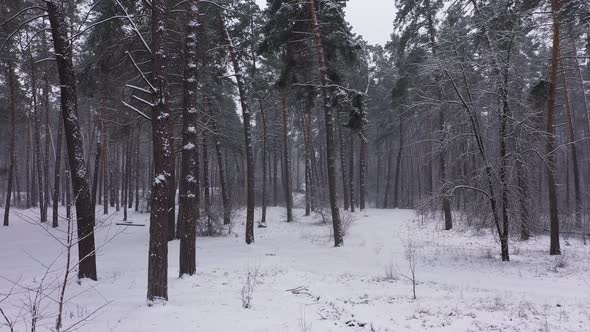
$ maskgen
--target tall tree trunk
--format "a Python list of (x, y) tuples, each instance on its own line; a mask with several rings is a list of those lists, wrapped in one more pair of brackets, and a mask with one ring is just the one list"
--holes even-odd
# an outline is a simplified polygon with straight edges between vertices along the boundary
[(30, 165), (31, 161), (31, 146), (30, 123), (30, 116), (27, 116), (26, 150), (25, 163), (25, 183), (27, 195), (26, 196), (26, 207), (28, 210), (31, 206), (31, 202), (33, 194), (33, 190), (32, 189), (31, 184), (34, 183), (34, 178), (31, 182), (31, 169)]
[(211, 108), (209, 108), (210, 114), (212, 121), (212, 128), (214, 132), (215, 145), (216, 155), (218, 170), (220, 186), (223, 208), (223, 221), (224, 225), (229, 225), (231, 222), (231, 207), (229, 194), (226, 181), (225, 168), (222, 150), (220, 135), (218, 131), (217, 120), (214, 115)]
[(344, 137), (342, 129), (342, 124), (340, 118), (340, 114), (341, 113), (337, 112), (338, 122), (338, 128), (340, 151), (341, 172), (342, 178), (342, 186), (344, 202), (344, 210), (348, 211), (350, 207), (352, 195), (350, 194), (349, 187), (350, 182), (347, 176), (346, 156), (344, 149)]
[(57, 121), (59, 122), (56, 146), (54, 178), (54, 182), (53, 203), (52, 207), (53, 209), (53, 214), (52, 227), (59, 227), (58, 216), (58, 211), (59, 203), (58, 203), (60, 191), (60, 173), (61, 169), (62, 149), (63, 125), (62, 121)]
[(528, 240), (530, 237), (530, 220), (528, 200), (529, 193), (528, 186), (528, 172), (525, 168), (523, 161), (518, 157), (515, 167), (516, 168), (517, 178), (518, 195), (520, 214), (520, 240)]
[(389, 193), (391, 190), (392, 175), (393, 161), (393, 157), (392, 148), (390, 147), (388, 151), (387, 166), (386, 180), (384, 192), (383, 203), (383, 208), (386, 209), (389, 207)]
[(553, 37), (552, 56), (550, 81), (551, 83), (549, 94), (547, 110), (547, 123), (546, 128), (548, 135), (546, 144), (547, 162), (547, 175), (549, 199), (550, 235), (550, 255), (561, 255), (559, 233), (559, 221), (557, 195), (556, 172), (556, 161), (554, 149), (555, 145), (555, 136), (554, 119), (556, 99), (557, 79), (557, 74), (559, 61), (560, 47), (560, 25), (558, 18), (560, 7), (560, 0), (551, 0), (551, 7), (553, 15)]
[(64, 181), (65, 201), (64, 199), (66, 206), (66, 218), (67, 220), (71, 220), (71, 204), (72, 206), (71, 191), (72, 184), (71, 177), (71, 173), (68, 165), (64, 172)]
[(3, 225), (5, 226), (9, 226), (9, 217), (11, 201), (12, 187), (14, 181), (14, 177), (16, 160), (16, 151), (15, 147), (16, 143), (16, 86), (14, 68), (12, 62), (8, 62), (7, 77), (8, 75), (8, 82), (10, 93), (10, 115), (11, 113), (10, 121), (11, 127), (8, 158), (9, 158), (9, 168), (7, 182), (6, 198)]
[(134, 175), (135, 189), (135, 212), (139, 212), (139, 185), (140, 179), (139, 174), (140, 176), (139, 165), (139, 156), (141, 148), (141, 121), (139, 118), (137, 126), (137, 139), (136, 144), (137, 142), (135, 153), (135, 171)]
[(272, 180), (273, 184), (273, 206), (278, 206), (278, 155), (279, 155), (277, 147), (276, 131), (275, 130), (275, 134), (273, 137), (273, 176)]
[(168, 241), (173, 241), (176, 237), (175, 225), (176, 221), (175, 208), (176, 210), (176, 166), (175, 168), (176, 160), (174, 140), (174, 124), (172, 120), (168, 124), (169, 128), (168, 129), (171, 136), (170, 142), (172, 151), (172, 159), (171, 174), (169, 182), (169, 192), (168, 197), (169, 201), (168, 216), (168, 225), (167, 229), (168, 237)]
[(311, 118), (312, 114), (311, 109), (309, 105), (304, 114), (305, 128), (305, 165), (306, 187), (305, 200), (306, 198), (305, 213), (306, 216), (310, 216), (312, 203), (313, 199), (313, 187), (311, 155), (312, 155), (312, 139)]
[[(43, 186), (43, 173), (41, 145), (41, 136), (40, 138), (41, 125), (40, 112), (37, 100), (37, 88), (36, 69), (32, 63), (31, 73), (32, 95), (33, 99), (34, 121), (35, 122), (34, 135), (35, 144), (34, 149), (34, 160), (37, 178), (37, 193), (39, 201), (40, 213), (40, 220), (42, 223), (47, 221), (47, 217), (44, 212), (47, 212), (44, 208), (44, 194), (45, 192)], [(32, 57), (30, 62), (33, 62)]]
[(441, 183), (442, 205), (445, 223), (445, 230), (451, 230), (453, 226), (450, 201), (445, 190), (448, 180), (447, 169), (446, 152), (444, 147), (446, 138), (445, 125), (444, 108), (439, 113), (439, 128), (441, 137), (440, 142), (441, 151), (439, 152), (439, 156), (440, 178)]
[(72, 59), (72, 48), (68, 37), (64, 14), (60, 5), (56, 2), (46, 1), (50, 21), (60, 81), (62, 114), (64, 122), (64, 129), (66, 140), (75, 199), (77, 225), (79, 265), (78, 278), (86, 278), (97, 280), (94, 231), (94, 210), (90, 193), (82, 139), (78, 117), (77, 106), (76, 84)]
[[(102, 119), (99, 113), (96, 118), (97, 124), (97, 138), (95, 155), (94, 166), (94, 170), (92, 186), (92, 198), (93, 206), (96, 207), (97, 199), (98, 180), (98, 176), (100, 171), (100, 165), (102, 154)], [(103, 95), (100, 107), (104, 107), (105, 100)], [(100, 109), (99, 112), (102, 112)]]
[(185, 57), (183, 96), (183, 112), (182, 157), (180, 179), (179, 202), (179, 219), (177, 233), (180, 240), (179, 259), (179, 276), (196, 274), (196, 225), (199, 215), (200, 195), (197, 127), (198, 123), (196, 103), (197, 79), (198, 74), (196, 64), (198, 47), (197, 30), (198, 26), (197, 22), (199, 15), (197, 4), (199, 0), (191, 0), (189, 4), (189, 12), (188, 16), (189, 22), (186, 27), (185, 46)]
[(130, 192), (129, 191), (131, 175), (131, 151), (132, 145), (131, 145), (133, 133), (129, 133), (127, 137), (125, 144), (125, 157), (124, 166), (125, 164), (124, 173), (125, 173), (123, 191), (124, 189), (124, 197), (123, 202), (124, 216), (123, 221), (127, 221), (128, 217), (128, 206), (129, 196)]
[(116, 148), (116, 144), (114, 141), (111, 147), (112, 153), (110, 153), (110, 159), (108, 162), (109, 181), (110, 195), (109, 194), (110, 200), (110, 207), (115, 207), (115, 203), (117, 195), (116, 192), (116, 168), (117, 170), (116, 161), (116, 157), (117, 153)]
[(247, 163), (247, 205), (246, 228), (245, 240), (248, 245), (254, 242), (254, 229), (255, 179), (254, 159), (251, 135), (251, 117), (246, 90), (246, 82), (241, 70), (237, 53), (224, 21), (223, 15), (220, 11), (223, 33), (228, 46), (229, 52), (235, 75), (238, 87), (240, 103), (242, 110), (244, 129), (245, 147)]
[(283, 143), (284, 165), (284, 173), (283, 171), (285, 186), (285, 195), (287, 214), (287, 222), (293, 222), (293, 214), (292, 210), (293, 206), (293, 202), (291, 178), (291, 160), (288, 141), (289, 137), (288, 132), (288, 112), (286, 102), (286, 96), (282, 96), (282, 101), (283, 125)]
[(560, 62), (563, 72), (563, 84), (564, 90), (565, 110), (568, 128), (568, 144), (572, 159), (573, 167), (573, 173), (575, 208), (574, 217), (575, 215), (575, 223), (577, 227), (582, 227), (582, 216), (583, 210), (580, 178), (580, 174), (578, 158), (574, 124), (573, 117), (573, 108), (569, 91), (569, 86), (567, 77), (567, 73), (563, 64), (563, 60)]
[[(212, 222), (211, 218), (210, 195), (211, 190), (210, 187), (209, 156), (208, 151), (208, 146), (209, 128), (206, 128), (203, 133), (202, 144), (202, 149), (203, 177), (203, 184), (202, 186), (204, 190), (204, 208), (205, 220), (207, 227), (207, 231), (209, 236), (213, 236)], [(206, 112), (205, 110), (206, 115), (210, 106), (208, 99), (205, 103)]]
[(50, 111), (49, 98), (49, 91), (50, 89), (48, 77), (48, 73), (45, 73), (43, 91), (44, 97), (45, 119), (45, 123), (44, 127), (45, 131), (45, 144), (43, 166), (43, 178), (44, 184), (43, 183), (44, 192), (43, 209), (43, 213), (46, 222), (47, 220), (48, 206), (50, 194), (49, 181), (49, 151), (50, 139), (49, 116)]
[[(508, 73), (509, 69), (509, 62), (508, 62), (505, 69), (504, 78), (504, 85), (502, 86), (501, 93), (503, 104), (500, 116), (500, 175), (502, 207), (502, 227), (501, 232), (499, 232), (501, 247), (501, 251), (502, 261), (509, 261), (509, 250), (508, 246), (509, 226), (509, 218), (508, 207), (509, 203), (508, 192), (508, 182), (507, 178), (508, 172), (508, 153), (507, 140), (509, 120), (511, 116), (509, 105), (509, 98), (508, 94), (509, 84), (509, 77)], [(506, 58), (510, 61), (510, 55)]]
[(335, 247), (339, 247), (343, 245), (343, 232), (341, 223), (340, 214), (337, 202), (336, 181), (336, 169), (335, 164), (336, 160), (335, 151), (333, 120), (334, 122), (333, 110), (330, 104), (330, 92), (327, 86), (328, 76), (322, 43), (322, 37), (316, 14), (315, 4), (315, 0), (311, 0), (309, 4), (310, 15), (315, 39), (315, 44), (318, 61), (320, 75), (321, 89), (323, 100), (323, 106), (325, 115), (326, 145), (326, 154), (328, 173), (328, 181), (331, 212), (332, 212), (333, 230)]
[(172, 184), (171, 178), (174, 171), (174, 156), (172, 134), (170, 130), (172, 119), (168, 106), (169, 94), (167, 76), (167, 60), (165, 46), (167, 19), (168, 8), (164, 0), (152, 0), (152, 20), (151, 24), (152, 42), (152, 78), (154, 106), (152, 108), (152, 118), (153, 156), (155, 178), (152, 183), (151, 200), (150, 227), (147, 300), (151, 302), (158, 300), (168, 300), (167, 288), (168, 252), (167, 238), (168, 234), (168, 214), (171, 207), (169, 198)]
[(394, 183), (393, 208), (399, 208), (399, 200), (400, 184), (400, 180), (402, 160), (404, 148), (404, 134), (403, 119), (400, 113), (399, 120), (399, 143), (398, 152), (396, 160), (395, 177)]
[(361, 138), (360, 147), (359, 173), (359, 189), (360, 199), (359, 206), (361, 211), (365, 210), (366, 206), (366, 197), (367, 193), (366, 184), (367, 179), (366, 178), (367, 167), (368, 155), (367, 136), (364, 131)]
[(109, 195), (111, 190), (110, 187), (110, 179), (109, 154), (109, 142), (106, 127), (103, 127), (104, 134), (103, 143), (104, 146), (103, 153), (102, 171), (103, 175), (103, 214), (106, 215), (109, 213)]
[(263, 227), (266, 226), (267, 194), (267, 161), (266, 163), (267, 155), (267, 147), (268, 143), (267, 130), (267, 123), (264, 108), (260, 99), (258, 100), (261, 114), (262, 122), (263, 137), (262, 138), (263, 142), (262, 153), (262, 163), (263, 167), (262, 174), (262, 209), (261, 222), (260, 222)]
[(348, 175), (350, 195), (350, 206), (351, 212), (355, 212), (355, 201), (354, 178), (354, 173), (355, 175), (354, 168), (354, 135), (353, 131), (350, 131), (350, 139), (349, 162), (349, 171)]
[(122, 160), (120, 150), (120, 144), (116, 142), (114, 146), (116, 151), (114, 151), (115, 157), (115, 168), (114, 166), (115, 172), (114, 176), (115, 184), (114, 188), (115, 204), (115, 211), (120, 212), (121, 192), (122, 180), (121, 175), (122, 171), (121, 170), (121, 166)]

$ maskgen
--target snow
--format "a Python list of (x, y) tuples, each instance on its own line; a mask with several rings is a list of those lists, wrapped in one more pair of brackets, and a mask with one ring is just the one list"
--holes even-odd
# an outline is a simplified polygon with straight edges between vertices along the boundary
[(166, 176), (164, 174), (161, 174), (157, 175), (154, 179), (154, 184), (158, 185), (159, 184), (166, 181)]
[[(178, 240), (169, 243), (169, 302), (159, 301), (148, 307), (146, 300), (148, 237), (149, 227), (127, 227), (114, 225), (122, 220), (122, 212), (103, 216), (99, 205), (96, 238), (99, 281), (82, 280), (78, 285), (73, 272), (66, 293), (64, 328), (84, 319), (79, 329), (87, 332), (124, 331), (320, 331), (585, 331), (590, 323), (590, 248), (576, 239), (565, 239), (562, 258), (547, 255), (549, 239), (542, 235), (528, 242), (511, 242), (511, 262), (501, 262), (492, 232), (474, 232), (461, 228), (451, 231), (441, 231), (441, 222), (423, 222), (410, 210), (371, 210), (355, 214), (343, 247), (333, 249), (329, 225), (322, 223), (315, 217), (305, 217), (300, 209), (294, 210), (296, 223), (285, 223), (284, 208), (269, 208), (266, 228), (255, 228), (256, 242), (248, 247), (244, 242), (244, 211), (236, 218), (230, 236), (197, 239), (197, 276), (178, 278)], [(34, 289), (40, 284), (47, 266), (55, 261), (44, 281), (46, 293), (56, 288), (63, 278), (63, 247), (56, 239), (65, 239), (66, 222), (62, 221), (58, 230), (36, 222), (38, 210), (14, 210), (11, 214), (11, 226), (0, 228), (0, 302), (12, 285), (10, 280)], [(417, 300), (412, 300), (411, 283), (401, 275), (409, 275), (404, 246), (410, 239), (418, 247)], [(30, 293), (17, 287), (13, 295), (0, 304), (9, 317), (16, 315)], [(55, 324), (56, 304), (44, 297), (38, 331), (50, 331)], [(241, 293), (249, 270), (251, 274), (258, 270), (251, 309), (242, 309)], [(149, 214), (130, 212), (129, 220), (135, 223), (149, 223)], [(389, 267), (393, 272), (393, 278), (385, 278)], [(57, 298), (57, 290), (51, 293), (51, 298)], [(16, 331), (24, 330), (23, 325), (17, 325)]]
[(185, 145), (183, 147), (184, 150), (193, 150), (196, 146), (192, 143), (190, 142)]

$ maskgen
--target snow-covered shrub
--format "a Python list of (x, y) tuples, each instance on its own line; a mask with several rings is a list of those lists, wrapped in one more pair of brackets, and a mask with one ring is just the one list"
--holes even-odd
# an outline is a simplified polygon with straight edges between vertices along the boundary
[(410, 237), (405, 244), (404, 242), (404, 254), (407, 261), (408, 262), (409, 274), (405, 275), (401, 274), (412, 283), (413, 298), (416, 299), (416, 287), (417, 283), (416, 276), (416, 269), (418, 261), (419, 251), (418, 247), (414, 241)]
[(242, 287), (241, 292), (242, 307), (245, 309), (250, 309), (252, 304), (253, 297), (257, 284), (257, 280), (259, 276), (259, 266), (252, 267), (248, 266), (244, 279), (244, 283)]
[(349, 230), (351, 226), (355, 219), (353, 214), (349, 211), (346, 210), (341, 212), (341, 219), (343, 236), (347, 236), (349, 234)]
[(222, 223), (218, 217), (211, 213), (208, 219), (204, 214), (197, 220), (197, 236), (221, 236), (224, 232), (224, 228)]
[(392, 258), (392, 260), (386, 264), (385, 268), (384, 279), (386, 281), (394, 281), (399, 280), (399, 276), (397, 271), (397, 267), (394, 263)]

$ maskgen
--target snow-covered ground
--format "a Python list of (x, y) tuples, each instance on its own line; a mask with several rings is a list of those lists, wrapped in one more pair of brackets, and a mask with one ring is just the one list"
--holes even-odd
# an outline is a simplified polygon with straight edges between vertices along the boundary
[[(333, 248), (329, 226), (296, 210), (296, 223), (284, 223), (284, 208), (270, 208), (267, 229), (256, 228), (256, 243), (248, 247), (243, 240), (243, 218), (238, 217), (229, 237), (197, 238), (198, 274), (193, 277), (178, 279), (178, 241), (169, 243), (169, 302), (148, 307), (146, 301), (148, 227), (123, 227), (114, 224), (121, 221), (122, 213), (105, 216), (98, 212), (100, 226), (97, 234), (99, 282), (84, 280), (78, 285), (74, 272), (67, 288), (64, 326), (87, 332), (124, 331), (202, 331), (206, 332), (229, 331), (254, 332), (273, 331), (325, 332), (332, 331), (590, 331), (590, 247), (575, 239), (562, 242), (564, 255), (558, 258), (547, 255), (548, 237), (538, 237), (528, 242), (512, 242), (510, 263), (501, 262), (497, 253), (499, 246), (490, 233), (476, 234), (470, 231), (442, 231), (437, 223), (421, 223), (412, 210), (373, 210), (356, 214), (342, 248)], [(53, 330), (55, 325), (56, 301), (65, 263), (62, 245), (57, 241), (65, 239), (65, 224), (57, 230), (35, 222), (36, 210), (14, 210), (11, 227), (0, 227), (0, 293), (13, 292), (0, 306), (9, 318), (20, 316), (15, 331), (31, 330), (27, 306), (34, 301), (35, 290), (43, 284), (37, 331)], [(405, 251), (409, 241), (417, 247), (417, 299), (413, 300)], [(248, 272), (258, 275), (250, 309), (243, 309), (241, 295)], [(148, 223), (149, 215), (130, 213), (130, 219), (138, 223)], [(10, 331), (4, 325), (0, 331)]]

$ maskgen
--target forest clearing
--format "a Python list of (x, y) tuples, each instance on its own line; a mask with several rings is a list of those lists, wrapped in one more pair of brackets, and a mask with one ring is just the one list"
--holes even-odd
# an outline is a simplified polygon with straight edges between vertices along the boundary
[(590, 0), (0, 0), (0, 330), (10, 332), (306, 331), (590, 331)]
[[(453, 232), (446, 232), (437, 223), (425, 222), (411, 210), (370, 210), (355, 214), (346, 238), (347, 246), (336, 249), (331, 248), (330, 227), (314, 217), (305, 217), (303, 209), (295, 209), (295, 223), (286, 223), (283, 209), (273, 208), (268, 211), (268, 227), (257, 232), (255, 245), (244, 247), (239, 235), (245, 228), (239, 221), (228, 236), (197, 239), (197, 273), (194, 277), (171, 278), (169, 288), (171, 299), (168, 303), (147, 307), (144, 300), (146, 284), (148, 235), (146, 227), (115, 226), (119, 213), (99, 217), (97, 231), (97, 264), (104, 267), (98, 282), (85, 279), (79, 284), (68, 284), (65, 327), (80, 321), (82, 331), (266, 331), (584, 331), (590, 322), (590, 248), (577, 239), (570, 239), (559, 259), (545, 255), (548, 236), (539, 236), (529, 241), (514, 243), (515, 251), (511, 264), (503, 263), (496, 253), (493, 236), (488, 230), (477, 233), (459, 226)], [(63, 233), (34, 223), (35, 213), (31, 211), (18, 212), (13, 232), (0, 232), (2, 271), (1, 289), (11, 288), (11, 280), (18, 280), (14, 298), (2, 305), (12, 314), (31, 297), (32, 293), (43, 281), (47, 290), (57, 286), (65, 256), (54, 236), (63, 240)], [(50, 298), (40, 300), (38, 331), (51, 330), (55, 307)], [(409, 241), (416, 245), (416, 301), (413, 296), (406, 250)], [(247, 286), (248, 272), (256, 275), (250, 310), (242, 308), (242, 288)], [(178, 256), (178, 240), (169, 243), (170, 257)], [(53, 262), (52, 272), (42, 280), (45, 268), (39, 262)], [(141, 223), (148, 215), (131, 213), (129, 220)], [(170, 260), (169, 275), (178, 274), (178, 261)], [(21, 291), (22, 286), (29, 287), (29, 292)]]

